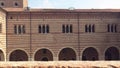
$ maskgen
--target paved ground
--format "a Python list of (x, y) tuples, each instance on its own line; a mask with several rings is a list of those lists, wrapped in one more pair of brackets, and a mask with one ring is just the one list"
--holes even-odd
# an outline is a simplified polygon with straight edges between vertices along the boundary
[(88, 61), (56, 61), (50, 62), (51, 61), (47, 62), (0, 62), (0, 68), (120, 68), (120, 61), (92, 61), (94, 62)]

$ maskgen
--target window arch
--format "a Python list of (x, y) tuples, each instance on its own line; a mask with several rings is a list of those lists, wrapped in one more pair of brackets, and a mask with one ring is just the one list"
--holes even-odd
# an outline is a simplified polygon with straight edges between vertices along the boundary
[(70, 26), (66, 25), (66, 33), (70, 32), (69, 31), (69, 27)]
[(62, 32), (65, 33), (66, 32), (65, 29), (65, 25), (62, 25)]
[(10, 55), (10, 56), (9, 60), (12, 61), (28, 61), (28, 56), (26, 52), (22, 50), (17, 50), (13, 51)]
[(113, 23), (111, 26), (111, 32), (115, 31), (114, 30), (113, 27)]
[(107, 25), (108, 31), (109, 33), (110, 31), (110, 24)]
[(34, 57), (35, 61), (53, 61), (53, 55), (51, 51), (47, 49), (44, 48), (39, 50), (35, 53)]
[(41, 25), (39, 25), (39, 26), (39, 30), (38, 30), (40, 34), (42, 31)]
[(25, 26), (23, 24), (22, 28), (22, 32), (25, 33)]
[(120, 58), (119, 50), (115, 47), (109, 47), (105, 52), (105, 60), (119, 60)]
[(117, 31), (117, 25), (115, 23), (114, 29), (116, 33)]
[(76, 55), (75, 51), (71, 48), (65, 48), (61, 50), (59, 54), (59, 60), (76, 60)]
[(15, 23), (14, 28), (14, 33), (17, 34), (25, 34), (26, 33), (25, 29), (26, 31), (25, 26), (26, 25), (16, 25)]
[(70, 28), (70, 33), (74, 32), (73, 31), (73, 28), (71, 23)]
[(46, 33), (49, 33), (49, 25), (47, 25), (46, 28)]
[(91, 32), (91, 25), (89, 25), (89, 32)]
[(92, 32), (95, 32), (95, 25), (93, 23), (92, 28)]
[(5, 5), (4, 2), (1, 2), (1, 6), (4, 6)]
[(72, 24), (63, 24), (62, 27), (62, 33), (72, 33), (73, 32), (73, 28)]
[(17, 7), (19, 6), (19, 3), (18, 2), (14, 2), (14, 6)]
[(50, 32), (50, 28), (49, 25), (42, 24), (44, 25), (39, 25), (38, 28), (38, 33), (49, 33)]
[(89, 29), (87, 25), (85, 25), (85, 32), (88, 32)]
[(42, 28), (43, 28), (43, 33), (47, 32), (45, 31), (45, 29), (46, 31), (45, 26), (44, 24)]
[(18, 26), (14, 25), (14, 33), (17, 34), (17, 27)]
[(48, 61), (48, 58), (46, 57), (44, 57), (40, 60), (43, 61)]
[(82, 56), (82, 60), (92, 60), (90, 61), (98, 60), (98, 53), (96, 49), (92, 47), (88, 47), (90, 48), (87, 48), (83, 51)]
[(111, 33), (115, 32), (116, 34), (117, 30), (117, 24), (108, 24), (107, 27), (108, 32), (113, 32)]
[(18, 25), (18, 29), (20, 35), (21, 33), (21, 25)]
[(87, 25), (86, 23), (85, 28), (85, 32), (95, 32), (95, 26), (96, 25), (92, 24)]

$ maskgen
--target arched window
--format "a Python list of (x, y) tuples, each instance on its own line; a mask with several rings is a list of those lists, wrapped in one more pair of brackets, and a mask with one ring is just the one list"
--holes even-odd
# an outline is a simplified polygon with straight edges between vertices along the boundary
[(115, 23), (114, 28), (115, 32), (117, 32), (117, 25)]
[(115, 24), (108, 24), (107, 26), (108, 32), (117, 32), (117, 25)]
[(89, 25), (89, 32), (91, 32), (91, 25)]
[(16, 1), (14, 4), (17, 8), (18, 4)]
[(94, 25), (88, 24), (90, 25), (85, 25), (85, 32), (95, 32), (95, 25), (93, 24)]
[(73, 31), (73, 28), (71, 23), (70, 28), (70, 33), (74, 32)]
[(5, 3), (1, 2), (1, 6), (4, 6), (4, 4)]
[(65, 60), (63, 61), (72, 60), (76, 60), (76, 54), (74, 50), (70, 48), (65, 48), (61, 50), (59, 54), (59, 60)]
[(44, 25), (39, 25), (38, 28), (38, 33), (49, 33), (50, 32), (50, 28), (49, 25), (42, 24)]
[(43, 49), (43, 54), (46, 54), (47, 53), (47, 49)]
[(98, 60), (98, 53), (96, 49), (92, 47), (88, 47), (90, 48), (86, 48), (83, 52), (82, 56), (82, 60), (92, 60), (90, 61)]
[(66, 33), (69, 33), (69, 27), (70, 26), (66, 25)]
[(19, 25), (18, 28), (19, 34), (21, 34), (21, 25)]
[(44, 57), (40, 60), (43, 61), (48, 61), (48, 58), (46, 57)]
[(41, 25), (40, 24), (38, 30), (40, 34), (42, 31)]
[(88, 28), (86, 24), (85, 27), (85, 32), (88, 32)]
[(12, 15), (10, 18), (11, 19), (13, 19)]
[(17, 25), (14, 25), (14, 33), (17, 34)]
[(53, 61), (53, 55), (51, 51), (47, 49), (41, 49), (37, 51), (34, 56), (35, 61)]
[(49, 33), (49, 25), (47, 25), (46, 28), (46, 33)]
[(65, 25), (62, 25), (62, 32), (65, 33)]
[(119, 60), (120, 58), (119, 51), (120, 50), (115, 47), (109, 47), (105, 52), (105, 60)]
[(62, 25), (62, 33), (72, 33), (73, 31), (73, 29), (72, 24), (64, 24), (66, 25)]
[(25, 29), (25, 25), (14, 25), (14, 33), (17, 34), (25, 34), (26, 33)]
[(92, 28), (92, 32), (95, 32), (95, 27), (93, 23)]
[(111, 28), (111, 32), (114, 32), (114, 28), (113, 30), (114, 27), (112, 23)]
[(110, 24), (107, 25), (108, 32), (110, 32)]
[(10, 56), (9, 60), (12, 61), (28, 61), (28, 56), (26, 52), (21, 50), (17, 50), (13, 51), (10, 55)]
[(43, 33), (45, 33), (46, 29), (45, 30), (45, 25), (43, 25), (42, 30), (43, 28)]
[(25, 31), (25, 26), (23, 24), (22, 28), (23, 34), (27, 31)]

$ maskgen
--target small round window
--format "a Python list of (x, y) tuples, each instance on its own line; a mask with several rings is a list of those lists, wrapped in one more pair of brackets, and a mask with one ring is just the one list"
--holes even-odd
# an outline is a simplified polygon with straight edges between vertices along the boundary
[(12, 15), (10, 18), (11, 19), (13, 19)]
[(4, 6), (4, 4), (5, 3), (1, 2), (1, 6)]
[(18, 3), (16, 1), (14, 5), (17, 6), (18, 6)]

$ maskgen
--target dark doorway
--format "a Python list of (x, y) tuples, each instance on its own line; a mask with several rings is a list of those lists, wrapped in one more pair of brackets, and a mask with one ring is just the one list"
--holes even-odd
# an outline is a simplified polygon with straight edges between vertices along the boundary
[(35, 59), (34, 57), (35, 61), (53, 61), (53, 55), (51, 51), (47, 49), (42, 49), (38, 50), (35, 54)]
[(28, 57), (26, 53), (24, 51), (20, 50), (17, 50), (13, 51), (10, 55), (10, 61), (28, 61)]
[(65, 48), (61, 50), (59, 54), (59, 60), (67, 60), (65, 61), (70, 60), (76, 60), (76, 54), (74, 50), (70, 48)]
[(119, 50), (115, 47), (111, 47), (107, 49), (105, 53), (105, 60), (119, 60)]
[(82, 60), (88, 60), (93, 61), (98, 60), (98, 53), (96, 49), (92, 47), (88, 47), (90, 48), (86, 48), (83, 52), (82, 56)]
[(42, 58), (41, 62), (42, 61), (48, 61), (48, 59), (49, 58), (46, 57)]

